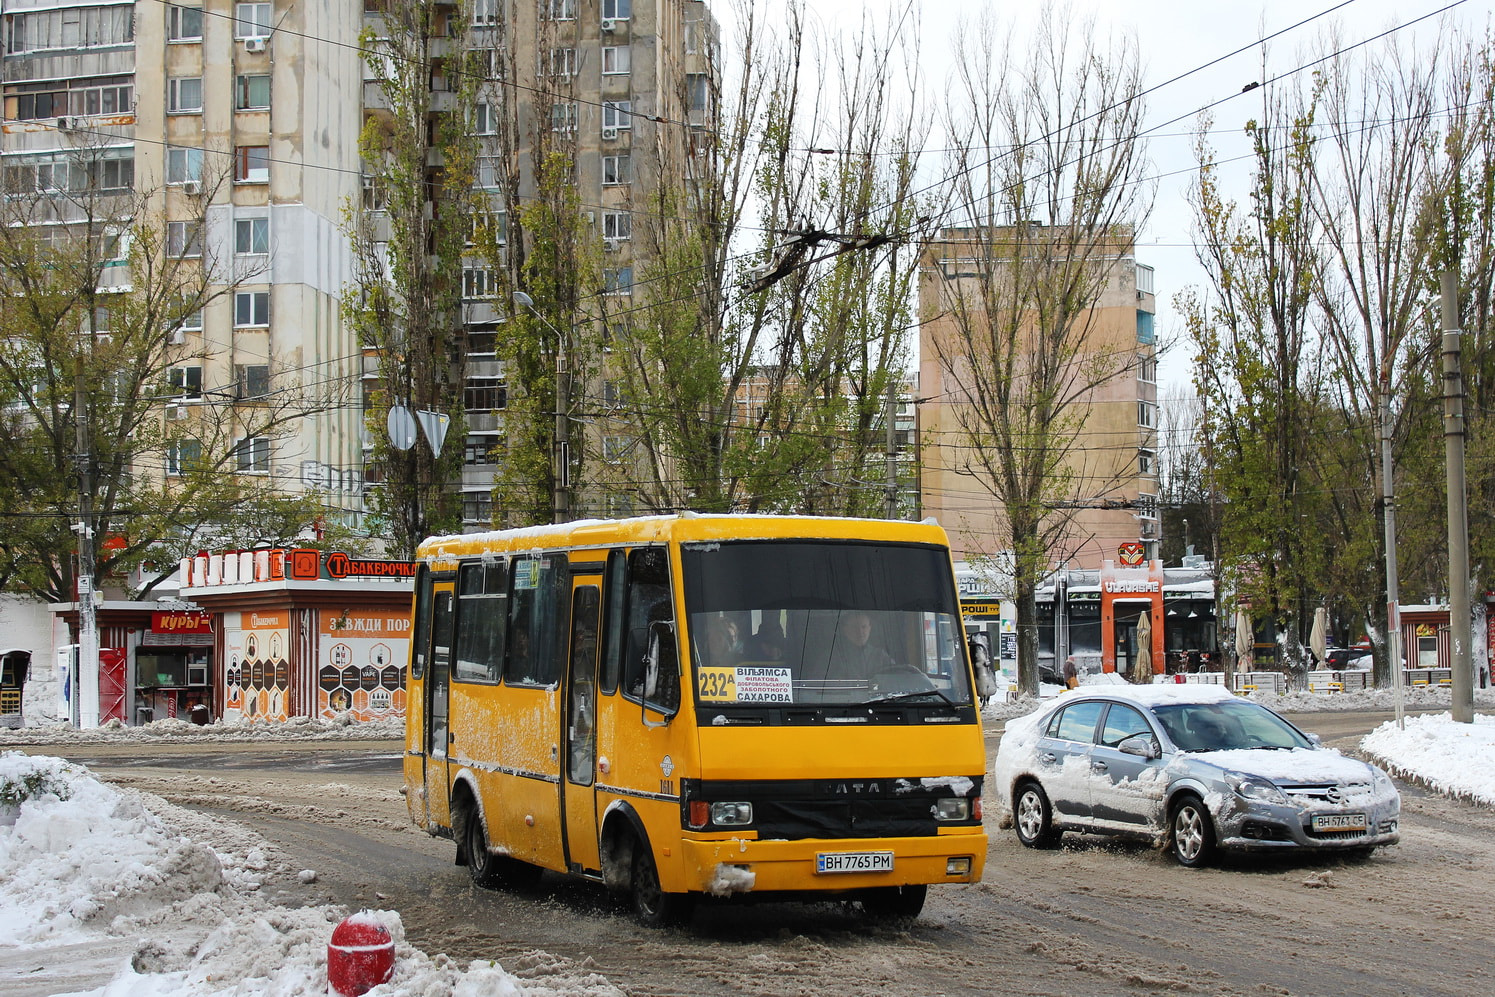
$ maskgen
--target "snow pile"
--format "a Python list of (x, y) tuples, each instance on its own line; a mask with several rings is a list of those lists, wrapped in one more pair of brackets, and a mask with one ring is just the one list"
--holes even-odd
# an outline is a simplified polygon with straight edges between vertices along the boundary
[[(327, 993), (326, 954), (333, 927), (349, 913), (339, 906), (278, 907), (260, 889), (271, 878), (304, 884), (316, 880), (313, 870), (293, 871), (275, 860), (273, 849), (251, 831), (229, 821), (176, 807), (156, 797), (99, 783), (86, 769), (52, 757), (0, 753), (0, 993), (12, 982), (38, 993), (34, 965), (62, 960), (98, 966), (89, 985), (106, 984), (74, 997), (204, 997), (229, 994), (259, 997), (314, 997)], [(398, 912), (364, 911), (387, 927), (396, 945), (396, 971), (390, 982), (370, 991), (371, 997), (581, 994), (614, 997), (621, 993), (591, 968), (532, 953), (524, 957), (531, 980), (521, 981), (495, 962), (475, 961), (464, 967), (444, 955), (430, 956), (408, 945)]]
[(1395, 776), (1418, 780), (1440, 792), (1487, 804), (1495, 804), (1495, 716), (1476, 715), (1472, 724), (1454, 723), (1449, 712), (1405, 718), (1404, 729), (1392, 721), (1385, 722), (1361, 741), (1361, 748)]
[[(1251, 693), (1249, 699), (1280, 713), (1348, 712), (1353, 711), (1389, 711), (1395, 708), (1395, 691), (1387, 688), (1359, 690), (1331, 694), (1301, 691), (1277, 695), (1258, 690)], [(1009, 703), (993, 701), (982, 711), (985, 719), (1004, 720), (1025, 715), (1041, 708), (1056, 695), (1061, 695), (1066, 691), (1059, 687), (1043, 685), (1040, 697), (1024, 697)], [(1449, 709), (1451, 705), (1451, 690), (1445, 687), (1416, 686), (1403, 688), (1402, 701), (1407, 710)], [(1476, 689), (1473, 696), (1476, 707), (1495, 708), (1495, 689)], [(1098, 682), (1087, 681), (1081, 691), (1103, 691), (1087, 689)], [(1181, 688), (1198, 688), (1193, 684), (1185, 684)], [(1115, 684), (1125, 684), (1123, 679)]]
[(405, 731), (404, 718), (397, 717), (359, 723), (349, 712), (331, 719), (295, 717), (279, 722), (256, 722), (245, 719), (208, 725), (197, 725), (178, 718), (163, 719), (136, 726), (127, 726), (114, 719), (97, 728), (77, 729), (66, 723), (2, 730), (0, 736), (6, 744), (44, 745), (188, 741), (215, 742), (257, 742), (403, 739)]

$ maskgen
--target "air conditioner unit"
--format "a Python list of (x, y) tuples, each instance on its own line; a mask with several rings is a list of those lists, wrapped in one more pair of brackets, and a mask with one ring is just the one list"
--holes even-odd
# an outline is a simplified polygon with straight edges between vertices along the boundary
[(169, 345), (183, 345), (185, 342), (185, 331), (181, 328), (175, 328), (170, 331), (168, 341)]
[(604, 250), (608, 252), (617, 252), (621, 246), (621, 240), (614, 238), (606, 238), (603, 240)]
[(189, 180), (182, 183), (182, 192), (188, 195), (197, 195), (201, 192), (200, 182), (195, 180)]
[(67, 117), (60, 117), (56, 119), (56, 127), (60, 130), (67, 131), (73, 129), (76, 124), (74, 119)]
[(600, 27), (602, 32), (609, 33), (616, 31), (618, 24), (617, 20), (613, 18), (603, 18), (600, 22)]
[(174, 421), (184, 420), (188, 418), (189, 410), (187, 406), (183, 404), (173, 404), (167, 406), (167, 419)]
[(601, 137), (605, 140), (616, 140), (619, 136), (619, 128), (615, 127), (603, 127), (601, 130)]
[(264, 37), (253, 37), (245, 39), (245, 50), (249, 53), (264, 53), (267, 49), (268, 43), (268, 39)]

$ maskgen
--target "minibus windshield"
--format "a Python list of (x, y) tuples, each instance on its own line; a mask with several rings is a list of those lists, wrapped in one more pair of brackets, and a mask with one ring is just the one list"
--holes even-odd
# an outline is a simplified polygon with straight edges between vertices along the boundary
[(797, 540), (721, 542), (682, 545), (682, 564), (695, 690), (698, 701), (711, 706), (793, 704), (848, 706), (895, 701), (901, 705), (962, 706), (972, 702), (949, 554), (939, 546)]

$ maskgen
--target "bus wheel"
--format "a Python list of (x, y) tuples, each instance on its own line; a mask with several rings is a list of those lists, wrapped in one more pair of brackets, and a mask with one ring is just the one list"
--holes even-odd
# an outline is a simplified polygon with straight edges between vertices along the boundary
[(634, 917), (643, 925), (654, 928), (683, 924), (688, 921), (693, 911), (693, 898), (686, 894), (668, 893), (661, 888), (657, 867), (647, 842), (639, 841), (635, 845), (631, 877), (631, 894)]
[(463, 846), (471, 879), (475, 885), (487, 888), (493, 887), (498, 881), (503, 858), (488, 853), (487, 841), (482, 825), (481, 817), (474, 806), (469, 806), (464, 813)]
[(874, 919), (889, 921), (910, 921), (918, 917), (922, 910), (927, 896), (927, 884), (914, 884), (870, 889), (861, 894), (861, 903), (865, 912)]

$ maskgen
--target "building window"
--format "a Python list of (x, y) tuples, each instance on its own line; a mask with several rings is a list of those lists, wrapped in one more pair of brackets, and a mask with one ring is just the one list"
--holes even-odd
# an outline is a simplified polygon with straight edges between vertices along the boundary
[(199, 399), (202, 395), (202, 367), (197, 365), (172, 368), (169, 372), (169, 381), (172, 391), (182, 399)]
[(167, 184), (178, 184), (201, 181), (203, 150), (192, 148), (167, 148)]
[(237, 146), (235, 156), (235, 181), (245, 183), (266, 183), (269, 179), (269, 161), (268, 146)]
[(464, 406), (467, 411), (492, 411), (503, 410), (506, 406), (506, 384), (501, 378), (471, 378), (466, 382), (464, 394)]
[(551, 48), (547, 54), (542, 54), (539, 69), (540, 75), (567, 77), (575, 75), (577, 70), (577, 54), (575, 48)]
[(236, 399), (241, 400), (263, 399), (270, 394), (270, 381), (269, 366), (265, 364), (236, 365), (236, 378), (235, 387)]
[(480, 267), (464, 267), (462, 273), (463, 298), (470, 300), (479, 300), (491, 298), (496, 292), (495, 275), (492, 269)]
[(269, 218), (264, 218), (235, 219), (235, 254), (240, 255), (267, 255), (269, 251)]
[(464, 465), (483, 465), (495, 463), (495, 454), (498, 444), (488, 437), (474, 436), (467, 438), (464, 449)]
[(627, 267), (613, 269), (607, 269), (603, 270), (604, 284), (604, 294), (609, 295), (630, 295), (632, 286), (632, 267)]
[(271, 77), (267, 75), (239, 75), (236, 84), (236, 109), (241, 110), (267, 110), (270, 106)]
[(1136, 289), (1139, 294), (1154, 294), (1154, 267), (1138, 264), (1136, 268)]
[(631, 128), (631, 101), (604, 101), (603, 105), (602, 128), (627, 129)]
[(501, 14), (499, 0), (471, 0), (472, 24), (479, 26), (489, 26), (501, 23)]
[(686, 82), (688, 109), (695, 112), (703, 112), (708, 108), (709, 100), (709, 93), (708, 78), (706, 74), (692, 73), (686, 75)]
[(241, 438), (235, 445), (234, 451), (237, 461), (238, 471), (245, 473), (267, 473), (269, 469), (270, 442), (267, 437), (256, 436)]
[(1137, 501), (1137, 507), (1138, 515), (1144, 519), (1153, 520), (1157, 519), (1157, 495), (1145, 494), (1139, 494)]
[(463, 518), (465, 523), (492, 524), (492, 499), (489, 493), (463, 493)]
[(167, 451), (166, 475), (178, 478), (192, 470), (201, 463), (202, 446), (199, 440), (180, 440), (170, 444)]
[(571, 134), (575, 132), (578, 118), (578, 111), (576, 103), (556, 103), (551, 106), (551, 128), (553, 132), (564, 134)]
[(1137, 342), (1146, 345), (1154, 344), (1154, 314), (1149, 312), (1137, 310)]
[(202, 81), (200, 77), (176, 77), (168, 79), (168, 112), (177, 114), (202, 113)]
[[(178, 317), (174, 319), (170, 327), (172, 331), (201, 333), (203, 326), (203, 313), (201, 307), (180, 313)], [(186, 302), (179, 303), (184, 307)]]
[(197, 221), (168, 221), (167, 226), (167, 255), (178, 258), (202, 256), (202, 236), (201, 223)]
[(607, 46), (602, 48), (602, 75), (625, 75), (631, 72), (631, 48), (627, 46)]
[(482, 156), (476, 157), (475, 168), (475, 179), (477, 186), (485, 188), (495, 188), (500, 186), (503, 174), (500, 156)]
[(251, 327), (268, 326), (270, 319), (270, 292), (259, 291), (257, 292), (236, 292), (234, 320), (235, 327)]
[(500, 48), (473, 49), (473, 57), (476, 61), (480, 79), (489, 80), (502, 80), (507, 76), (504, 58), (505, 49)]
[(240, 39), (269, 37), (272, 27), (272, 3), (266, 2), (257, 3), (239, 3), (235, 5), (235, 38)]
[(602, 213), (603, 233), (604, 238), (612, 240), (631, 240), (631, 214), (627, 212), (614, 212), (610, 211)]
[(473, 116), (473, 133), (480, 135), (494, 135), (497, 131), (497, 109), (485, 102), (480, 102), (475, 105)]
[(203, 10), (199, 7), (191, 7), (172, 4), (167, 6), (168, 18), (167, 36), (169, 41), (201, 41)]
[(1157, 378), (1157, 362), (1155, 357), (1140, 355), (1138, 359), (1138, 380), (1145, 383), (1155, 383)]
[(634, 438), (628, 436), (614, 435), (603, 435), (602, 440), (602, 459), (607, 462), (612, 463), (620, 462), (627, 456), (633, 445)]
[(90, 6), (53, 4), (44, 5), (50, 8), (34, 11), (18, 11), (15, 4), (6, 5), (5, 14), (7, 24), (6, 55), (57, 49), (74, 55), (78, 49), (123, 45), (134, 42), (134, 4), (118, 4)]
[(625, 20), (631, 18), (631, 0), (601, 0), (601, 18), (612, 20)]
[(542, 20), (557, 21), (575, 20), (577, 7), (576, 0), (540, 0), (540, 16)]
[(1139, 450), (1138, 467), (1139, 474), (1143, 476), (1151, 476), (1154, 472), (1154, 456), (1152, 452), (1147, 450)]
[(1151, 428), (1155, 426), (1155, 421), (1154, 406), (1150, 402), (1138, 400), (1138, 422), (1139, 426)]
[(629, 154), (602, 156), (602, 185), (625, 185), (630, 183), (631, 173), (631, 163)]
[(479, 211), (474, 214), (467, 246), (500, 245), (506, 244), (507, 238), (506, 224), (507, 220), (507, 212), (499, 211), (495, 212)]

